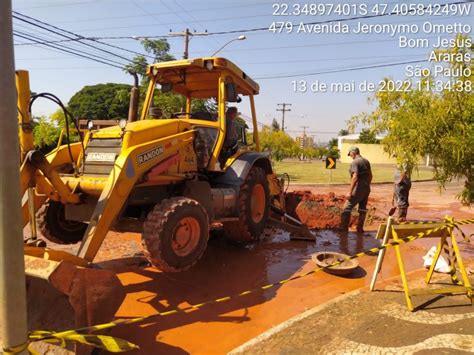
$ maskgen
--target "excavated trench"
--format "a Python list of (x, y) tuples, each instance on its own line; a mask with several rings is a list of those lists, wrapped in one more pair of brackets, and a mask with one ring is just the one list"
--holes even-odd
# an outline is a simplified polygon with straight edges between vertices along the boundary
[[(325, 194), (314, 194), (306, 190), (298, 190), (287, 193), (285, 201), (287, 213), (293, 217), (299, 220), (311, 229), (334, 229), (340, 226), (341, 219), (341, 214), (343, 210), (346, 199), (344, 195), (337, 195), (332, 192)], [(351, 220), (351, 224), (355, 224), (357, 219), (357, 214), (353, 214)]]

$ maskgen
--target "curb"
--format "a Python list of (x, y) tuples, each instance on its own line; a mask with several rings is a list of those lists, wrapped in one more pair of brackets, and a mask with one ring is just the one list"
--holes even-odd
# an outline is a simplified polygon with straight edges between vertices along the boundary
[[(292, 325), (318, 312), (323, 310), (327, 307), (351, 297), (359, 294), (363, 291), (369, 289), (369, 286), (364, 286), (360, 288), (344, 294), (312, 308), (285, 321), (267, 330), (262, 333), (239, 346), (227, 353), (229, 355), (234, 355), (241, 354), (249, 350), (253, 347), (274, 335), (288, 328)], [(411, 271), (406, 274), (408, 276), (425, 269), (420, 268)], [(389, 282), (394, 279), (400, 278), (400, 275), (396, 275), (382, 281)]]
[(334, 304), (345, 299), (359, 294), (364, 287), (347, 293), (346, 293), (331, 300), (308, 310), (275, 326), (255, 337), (243, 344), (227, 353), (229, 355), (241, 354), (248, 350), (252, 347), (276, 334), (288, 328), (295, 323), (296, 323)]

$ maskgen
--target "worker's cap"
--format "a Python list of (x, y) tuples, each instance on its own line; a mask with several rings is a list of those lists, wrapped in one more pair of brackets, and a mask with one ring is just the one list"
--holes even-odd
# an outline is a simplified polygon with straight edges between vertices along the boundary
[(353, 152), (357, 154), (360, 154), (360, 151), (358, 147), (354, 146), (353, 146), (351, 147), (350, 147), (347, 155), (349, 156), (351, 152)]

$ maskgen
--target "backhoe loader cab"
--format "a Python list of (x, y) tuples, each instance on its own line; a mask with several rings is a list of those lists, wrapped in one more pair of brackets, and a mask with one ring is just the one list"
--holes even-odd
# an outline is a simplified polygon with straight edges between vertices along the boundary
[[(266, 225), (271, 202), (277, 204), (282, 195), (268, 155), (260, 152), (254, 98), (259, 93), (259, 86), (233, 63), (223, 58), (211, 57), (158, 63), (148, 67), (150, 81), (140, 118), (96, 130), (91, 124), (82, 142), (60, 146), (45, 157), (39, 152), (21, 147), (24, 158), (21, 169), (23, 194), (28, 190), (30, 198), (23, 205), (24, 224), (31, 222), (32, 206), (37, 210), (38, 225), (46, 239), (61, 243), (81, 243), (77, 256), (69, 256), (48, 250), (48, 258), (68, 259), (77, 264), (92, 263), (108, 231), (116, 225), (127, 226), (124, 222), (132, 220), (143, 224), (142, 240), (146, 255), (152, 264), (165, 271), (182, 271), (196, 263), (206, 248), (211, 227), (218, 225), (222, 227), (227, 237), (240, 242), (248, 242), (258, 238)], [(236, 127), (242, 139), (232, 146), (226, 146), (227, 123), (226, 106), (240, 102), (241, 96), (248, 96), (252, 115), (254, 151), (246, 144), (243, 125)], [(158, 90), (163, 94), (170, 91), (185, 97), (185, 109), (167, 118), (161, 118), (160, 110), (152, 105)], [(193, 100), (214, 98), (217, 103), (217, 114), (191, 111)], [(20, 110), (24, 121), (26, 86), (17, 72)], [(45, 251), (29, 246), (26, 253), (35, 256), (45, 255)], [(20, 130), (20, 138), (28, 133)]]

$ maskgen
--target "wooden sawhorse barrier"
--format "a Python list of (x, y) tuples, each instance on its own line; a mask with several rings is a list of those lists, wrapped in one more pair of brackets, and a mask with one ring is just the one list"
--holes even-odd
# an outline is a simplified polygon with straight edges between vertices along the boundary
[[(414, 236), (440, 227), (442, 228), (421, 238), (440, 238), (433, 261), (425, 280), (426, 284), (430, 283), (436, 264), (442, 252), (446, 252), (448, 261), (451, 269), (450, 273), (452, 282), (456, 286), (433, 289), (427, 289), (411, 291), (409, 287), (402, 255), (399, 244), (394, 246), (398, 263), (405, 296), (408, 309), (414, 311), (412, 296), (426, 294), (465, 294), (470, 300), (472, 305), (474, 298), (474, 292), (466, 271), (453, 230), (454, 226), (447, 222), (418, 222), (398, 224), (394, 221), (392, 217), (389, 217), (386, 223), (380, 225), (376, 237), (379, 239), (383, 238), (382, 244), (387, 244), (391, 238), (395, 242), (403, 238)], [(379, 251), (375, 268), (369, 290), (374, 291), (377, 276), (381, 269), (385, 253), (385, 248)], [(457, 267), (462, 277), (462, 281), (457, 278)]]

